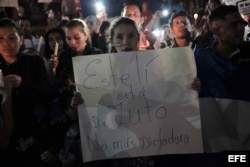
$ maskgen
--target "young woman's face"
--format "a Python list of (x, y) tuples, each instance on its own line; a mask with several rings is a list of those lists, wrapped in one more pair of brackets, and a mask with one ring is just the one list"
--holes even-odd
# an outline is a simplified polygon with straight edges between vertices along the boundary
[(11, 28), (0, 28), (0, 54), (4, 57), (16, 57), (22, 44), (22, 39), (17, 32), (16, 28), (12, 27), (14, 28), (9, 27)]
[(116, 49), (117, 52), (119, 52), (134, 51), (138, 50), (139, 36), (137, 31), (132, 25), (124, 24), (119, 24), (114, 30), (114, 34), (111, 43)]
[(50, 49), (54, 51), (56, 43), (60, 44), (59, 45), (58, 49), (59, 51), (63, 49), (63, 40), (59, 33), (55, 32), (53, 32), (49, 34), (48, 38)]
[(65, 28), (66, 40), (67, 43), (72, 50), (78, 53), (82, 53), (85, 48), (86, 43), (88, 38), (86, 34), (82, 31), (82, 27), (73, 27), (71, 28)]

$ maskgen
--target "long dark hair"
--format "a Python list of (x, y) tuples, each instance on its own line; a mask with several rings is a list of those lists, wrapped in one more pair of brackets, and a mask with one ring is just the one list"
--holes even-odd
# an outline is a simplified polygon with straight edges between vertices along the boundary
[(53, 49), (52, 51), (49, 45), (49, 39), (48, 39), (50, 34), (53, 33), (58, 33), (62, 39), (63, 40), (63, 44), (64, 50), (68, 49), (68, 44), (67, 46), (65, 32), (60, 28), (53, 28), (49, 29), (45, 35), (45, 57), (48, 59), (50, 59), (52, 53), (53, 55)]
[(1, 19), (0, 20), (0, 28), (10, 28), (8, 27), (14, 28), (16, 29), (19, 36), (22, 36), (23, 34), (21, 27), (19, 26), (17, 22), (12, 19), (8, 18), (3, 18)]
[[(138, 27), (136, 23), (131, 19), (127, 17), (119, 17), (117, 18), (112, 21), (107, 34), (107, 39), (109, 43), (113, 40), (114, 34), (114, 29), (121, 24), (124, 24), (133, 26), (135, 29), (139, 38), (140, 38), (140, 32)], [(115, 47), (112, 46), (111, 51), (109, 52), (113, 53), (117, 52), (115, 48)]]

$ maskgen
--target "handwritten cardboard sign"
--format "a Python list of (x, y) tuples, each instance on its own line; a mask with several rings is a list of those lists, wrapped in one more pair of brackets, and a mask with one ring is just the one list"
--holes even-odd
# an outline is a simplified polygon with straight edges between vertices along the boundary
[(74, 72), (76, 83), (84, 99), (85, 103), (79, 107), (79, 117), (83, 157), (84, 162), (96, 160), (129, 157), (133, 157), (181, 153), (199, 153), (203, 152), (202, 145), (199, 106), (197, 92), (191, 89), (191, 84), (196, 74), (196, 69), (193, 52), (188, 46), (183, 48), (169, 48), (156, 50), (97, 55), (85, 56), (80, 56), (73, 58)]

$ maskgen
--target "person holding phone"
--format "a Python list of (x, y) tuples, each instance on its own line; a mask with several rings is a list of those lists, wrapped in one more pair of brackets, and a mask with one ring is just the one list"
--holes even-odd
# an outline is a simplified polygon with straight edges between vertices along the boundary
[[(119, 17), (112, 21), (108, 33), (108, 39), (113, 49), (112, 48), (112, 53), (120, 53), (124, 52), (137, 51), (139, 50), (140, 32), (137, 25), (135, 21), (127, 17)], [(117, 159), (107, 160), (103, 161), (99, 161), (87, 163), (87, 165), (92, 166), (92, 165), (97, 166), (103, 166), (104, 164), (107, 166), (121, 167), (134, 166), (142, 166), (157, 167), (160, 165), (159, 162), (160, 158), (152, 156), (143, 156), (139, 157), (127, 158), (121, 159), (123, 158)], [(198, 78), (194, 78), (193, 82), (191, 86), (193, 90), (199, 91), (201, 86), (200, 87), (200, 82)], [(105, 96), (104, 100), (108, 100), (107, 97), (109, 96)]]
[(87, 24), (90, 31), (91, 35), (92, 46), (97, 48), (101, 48), (99, 37), (101, 36), (101, 27), (103, 24), (103, 23), (108, 21), (107, 16), (106, 10), (104, 5), (101, 3), (99, 2), (95, 4), (96, 10), (96, 15), (91, 15), (87, 16), (85, 20)]

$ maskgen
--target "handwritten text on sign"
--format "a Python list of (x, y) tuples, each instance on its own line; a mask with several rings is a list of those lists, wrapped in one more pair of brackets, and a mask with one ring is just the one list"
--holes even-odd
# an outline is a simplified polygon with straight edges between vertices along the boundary
[(156, 155), (178, 153), (195, 153), (202, 152), (202, 145), (199, 110), (197, 92), (191, 89), (191, 83), (196, 75), (196, 71), (193, 53), (189, 47), (183, 48), (170, 48), (158, 50), (96, 55), (75, 57), (73, 61), (75, 79), (83, 97), (85, 102), (80, 108), (79, 114), (82, 146), (84, 162), (102, 159)]

